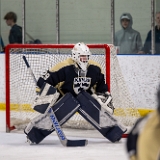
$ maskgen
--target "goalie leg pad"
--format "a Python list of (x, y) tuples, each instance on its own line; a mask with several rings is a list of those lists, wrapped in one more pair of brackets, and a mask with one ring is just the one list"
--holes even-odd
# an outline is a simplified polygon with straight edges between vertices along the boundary
[(27, 136), (27, 139), (29, 139), (30, 144), (37, 144), (41, 142), (44, 138), (53, 132), (53, 131), (41, 129), (37, 128), (33, 126), (32, 125), (32, 129), (28, 132), (26, 128), (24, 131), (24, 132)]
[[(40, 114), (29, 123), (25, 129), (24, 132), (27, 136), (27, 137), (32, 143), (36, 143), (37, 144), (40, 142), (47, 136), (54, 131), (54, 129), (52, 125), (51, 121), (47, 114)], [(52, 108), (56, 116), (58, 121), (59, 121), (60, 125), (62, 125), (76, 112), (77, 112), (80, 106), (78, 102), (72, 95), (73, 94), (68, 93), (67, 94), (56, 102)]]
[(110, 141), (114, 143), (115, 142), (119, 141), (121, 139), (124, 132), (119, 126), (113, 126), (115, 127), (111, 127), (109, 131), (105, 134), (104, 133), (104, 137), (105, 137), (110, 140)]
[(103, 108), (101, 106), (90, 94), (84, 91), (83, 91), (78, 94), (77, 99), (79, 102), (81, 106), (80, 105), (79, 113), (96, 128), (102, 135), (112, 142), (115, 142), (120, 140), (122, 136), (122, 135), (126, 130), (126, 128), (123, 128), (121, 124), (120, 126), (119, 124), (115, 118)]

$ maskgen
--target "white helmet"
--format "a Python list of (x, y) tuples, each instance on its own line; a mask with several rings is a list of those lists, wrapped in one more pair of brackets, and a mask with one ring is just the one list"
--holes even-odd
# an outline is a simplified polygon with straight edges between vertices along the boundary
[[(72, 50), (72, 56), (71, 56), (72, 58), (84, 72), (85, 70), (86, 72), (87, 68), (89, 57), (91, 54), (91, 53), (87, 45), (82, 42), (80, 42), (76, 44), (75, 45)], [(86, 56), (88, 57), (84, 57), (84, 60), (82, 56)]]

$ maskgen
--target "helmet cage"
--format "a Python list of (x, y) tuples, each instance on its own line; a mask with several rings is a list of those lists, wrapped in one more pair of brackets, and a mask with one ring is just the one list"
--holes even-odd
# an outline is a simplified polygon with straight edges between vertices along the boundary
[(77, 43), (72, 50), (72, 58), (78, 65), (83, 71), (86, 71), (87, 69), (89, 58), (89, 56), (91, 55), (91, 51), (90, 53), (88, 46), (86, 46), (83, 42), (81, 43)]

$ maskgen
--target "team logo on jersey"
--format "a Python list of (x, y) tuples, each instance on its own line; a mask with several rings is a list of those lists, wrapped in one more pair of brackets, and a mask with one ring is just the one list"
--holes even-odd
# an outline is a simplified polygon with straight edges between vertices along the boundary
[(77, 95), (81, 90), (87, 90), (90, 86), (91, 82), (91, 78), (85, 77), (76, 77), (74, 78), (73, 87), (74, 91)]

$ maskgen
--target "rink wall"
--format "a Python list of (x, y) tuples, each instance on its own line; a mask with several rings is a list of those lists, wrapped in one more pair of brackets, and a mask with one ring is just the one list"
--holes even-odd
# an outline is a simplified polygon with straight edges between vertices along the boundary
[[(160, 56), (156, 55), (118, 55), (118, 58), (122, 73), (126, 82), (128, 89), (133, 101), (137, 107), (143, 109), (143, 108), (148, 109), (155, 109), (156, 107), (156, 94), (158, 87), (159, 82), (160, 84)], [(0, 93), (0, 110), (5, 109), (5, 59), (4, 54), (0, 54), (0, 77), (1, 75), (0, 88), (1, 92)]]
[[(60, 25), (59, 29), (60, 33), (60, 43), (76, 43), (83, 40), (83, 42), (88, 43), (112, 43), (111, 34), (111, 0), (99, 0), (97, 4), (97, 0), (59, 0), (59, 17)], [(34, 39), (39, 39), (45, 44), (51, 44), (56, 43), (56, 1), (50, 0), (25, 0), (25, 7), (26, 10), (25, 15), (25, 24), (26, 32), (30, 34)], [(115, 4), (115, 10), (114, 14), (115, 22), (115, 33), (122, 28), (119, 22), (120, 15), (125, 12), (132, 14), (133, 20), (133, 28), (138, 31), (141, 35), (142, 41), (144, 43), (148, 32), (151, 28), (151, 23), (150, 19), (151, 15), (151, 4), (150, 0), (118, 0), (114, 2)], [(6, 24), (3, 18), (7, 12), (12, 11), (16, 13), (18, 17), (17, 24), (21, 26), (23, 25), (22, 18), (22, 8), (23, 0), (1, 0), (0, 11), (0, 33), (6, 46), (9, 43), (8, 38), (10, 27), (6, 25)], [(159, 11), (160, 5), (159, 0), (155, 0), (156, 4), (155, 6), (156, 11)], [(28, 36), (25, 35), (26, 41), (30, 40)]]

